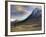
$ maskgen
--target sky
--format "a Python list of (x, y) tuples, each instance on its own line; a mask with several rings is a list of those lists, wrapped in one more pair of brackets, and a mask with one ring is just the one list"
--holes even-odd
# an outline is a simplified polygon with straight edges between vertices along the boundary
[[(32, 11), (37, 7), (35, 6), (27, 6), (23, 7), (25, 8), (23, 13), (21, 15), (21, 11), (19, 12), (20, 11), (16, 11), (16, 5), (11, 5), (11, 18), (12, 20), (16, 20), (21, 21), (26, 19), (27, 17), (28, 19), (28, 15), (29, 17), (32, 13)], [(20, 8), (21, 8), (21, 7), (20, 6)], [(22, 10), (23, 10), (23, 9), (22, 8)]]

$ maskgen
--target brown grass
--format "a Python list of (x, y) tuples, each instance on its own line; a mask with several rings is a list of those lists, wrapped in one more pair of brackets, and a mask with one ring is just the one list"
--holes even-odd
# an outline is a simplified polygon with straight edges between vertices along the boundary
[(32, 21), (20, 22), (22, 23), (16, 23), (16, 24), (11, 26), (11, 32), (15, 32), (24, 31), (36, 31), (41, 30), (41, 21), (34, 21), (30, 20)]

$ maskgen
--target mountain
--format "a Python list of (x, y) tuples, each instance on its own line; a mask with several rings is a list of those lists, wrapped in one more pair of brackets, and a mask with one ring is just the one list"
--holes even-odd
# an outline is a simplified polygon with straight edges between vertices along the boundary
[(42, 11), (40, 8), (35, 8), (32, 12), (32, 17), (36, 17), (35, 18), (40, 16)]
[(29, 17), (28, 15), (28, 19), (27, 17), (24, 21), (26, 20), (30, 20), (34, 19), (38, 20), (37, 19), (41, 18), (41, 16), (42, 10), (39, 8), (35, 8), (32, 12), (32, 13)]

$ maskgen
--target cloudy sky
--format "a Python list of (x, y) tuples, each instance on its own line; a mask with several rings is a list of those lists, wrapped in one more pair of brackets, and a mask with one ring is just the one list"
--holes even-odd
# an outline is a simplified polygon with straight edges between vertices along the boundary
[(22, 6), (18, 5), (20, 6), (16, 5), (11, 5), (11, 20), (16, 20), (21, 21), (27, 18), (28, 16), (32, 14), (32, 11), (37, 7), (35, 6)]

